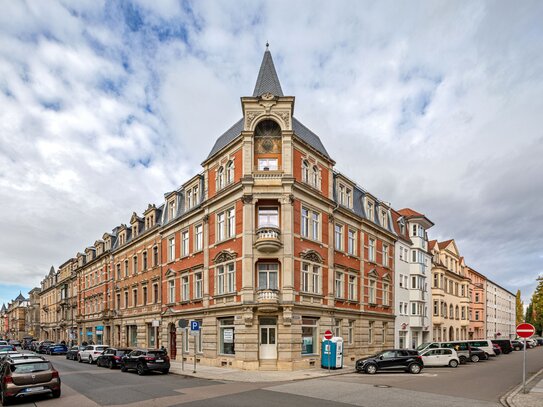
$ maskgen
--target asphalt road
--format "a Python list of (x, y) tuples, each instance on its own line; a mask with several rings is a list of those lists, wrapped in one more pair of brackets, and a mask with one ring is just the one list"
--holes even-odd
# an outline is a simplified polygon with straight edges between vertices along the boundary
[[(325, 378), (283, 383), (243, 383), (214, 381), (171, 374), (167, 375), (155, 374), (140, 376), (131, 372), (122, 373), (118, 370), (112, 370), (66, 360), (63, 356), (48, 357), (60, 372), (63, 393), (60, 399), (39, 398), (17, 402), (20, 406), (88, 407), (103, 406), (157, 407), (176, 406), (194, 407), (201, 406), (246, 407), (323, 406), (340, 407), (344, 406), (421, 407), (456, 407), (460, 405), (469, 405), (475, 407), (496, 407), (500, 396), (521, 382), (522, 351), (473, 364), (464, 365), (457, 368), (427, 368), (419, 375), (400, 373), (377, 374), (373, 376), (353, 373)], [(527, 350), (528, 374), (536, 372), (543, 367), (543, 347)]]

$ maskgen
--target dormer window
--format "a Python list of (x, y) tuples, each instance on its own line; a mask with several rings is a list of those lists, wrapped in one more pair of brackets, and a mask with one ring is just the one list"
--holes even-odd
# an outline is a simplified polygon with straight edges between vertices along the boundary
[(171, 220), (175, 217), (175, 201), (173, 198), (168, 204), (168, 219)]
[(382, 210), (381, 213), (381, 226), (384, 228), (388, 228), (388, 219), (387, 212), (384, 210)]
[(134, 238), (138, 235), (138, 228), (137, 224), (132, 226), (132, 234)]
[(341, 184), (339, 184), (338, 189), (338, 200), (340, 205), (350, 208), (352, 207), (352, 189), (349, 187), (345, 185)]
[(374, 206), (372, 202), (371, 201), (367, 201), (366, 208), (367, 212), (367, 216), (369, 220), (373, 221), (374, 219)]
[(186, 209), (188, 210), (199, 204), (199, 186), (196, 184), (186, 190)]

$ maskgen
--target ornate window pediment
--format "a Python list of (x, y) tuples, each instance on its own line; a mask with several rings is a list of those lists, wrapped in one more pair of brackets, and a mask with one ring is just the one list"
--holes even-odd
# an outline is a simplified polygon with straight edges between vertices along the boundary
[(235, 252), (230, 249), (226, 249), (228, 250), (223, 250), (218, 253), (213, 260), (215, 264), (219, 263), (222, 263), (236, 259), (237, 255)]
[(175, 276), (175, 272), (172, 268), (168, 269), (165, 275), (166, 279), (167, 278)]
[(373, 269), (369, 271), (368, 276), (369, 278), (373, 278), (377, 279), (379, 276), (376, 270), (377, 269)]
[(390, 282), (391, 280), (390, 274), (388, 273), (387, 273), (383, 275), (382, 280), (386, 282)]
[(323, 263), (323, 259), (318, 252), (308, 249), (306, 250), (305, 250), (300, 253), (300, 257), (305, 260), (313, 262), (322, 264)]

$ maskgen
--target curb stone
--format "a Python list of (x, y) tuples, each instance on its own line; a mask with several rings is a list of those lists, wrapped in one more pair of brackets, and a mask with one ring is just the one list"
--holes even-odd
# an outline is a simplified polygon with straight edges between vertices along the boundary
[[(521, 392), (523, 387), (521, 382), (521, 384), (511, 389), (507, 393), (500, 397), (500, 402), (503, 406), (508, 407), (518, 407), (514, 400), (515, 396), (516, 396)], [(540, 369), (539, 371), (529, 378), (526, 382), (527, 386), (533, 381), (541, 375), (543, 375), (543, 369)]]

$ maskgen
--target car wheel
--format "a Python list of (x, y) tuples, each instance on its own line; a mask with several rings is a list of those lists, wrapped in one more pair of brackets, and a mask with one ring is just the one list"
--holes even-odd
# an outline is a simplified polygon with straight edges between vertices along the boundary
[(420, 373), (421, 369), (421, 366), (419, 364), (415, 363), (414, 363), (410, 365), (408, 369), (409, 369), (409, 372), (413, 374), (417, 374)]
[(83, 362), (81, 357), (82, 356), (78, 355), (77, 359), (79, 363), (82, 363)]
[(114, 369), (115, 366), (114, 365), (113, 360), (109, 360), (108, 365), (109, 369)]
[(470, 359), (471, 361), (475, 363), (479, 361), (480, 359), (478, 355), (472, 355)]
[(375, 374), (377, 371), (377, 366), (374, 364), (368, 364), (365, 369), (365, 373), (370, 374)]
[(454, 360), (450, 360), (449, 365), (450, 367), (455, 368), (458, 366), (458, 361), (457, 361), (453, 359)]
[(467, 362), (467, 358), (464, 356), (460, 356), (459, 359), (461, 364), (465, 364)]
[(59, 398), (61, 395), (61, 390), (60, 388), (57, 390), (53, 390), (52, 393), (53, 398)]
[(120, 369), (122, 373), (123, 372), (126, 372), (127, 370), (127, 369), (123, 364)]
[(88, 361), (89, 364), (93, 364), (94, 362), (93, 358), (91, 357), (93, 356), (89, 356)]
[(11, 402), (11, 398), (5, 396), (3, 390), (0, 394), (0, 399), (2, 406), (6, 406), (10, 404)]
[(136, 368), (138, 376), (139, 374), (140, 376), (145, 374), (145, 370), (142, 364), (140, 364), (142, 363), (138, 364)]

